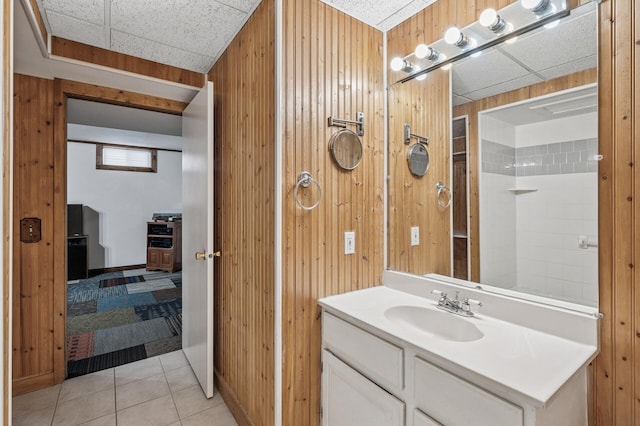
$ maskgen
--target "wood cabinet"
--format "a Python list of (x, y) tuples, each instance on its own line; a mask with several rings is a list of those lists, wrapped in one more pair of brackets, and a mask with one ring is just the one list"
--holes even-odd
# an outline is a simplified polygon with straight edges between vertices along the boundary
[(146, 270), (161, 270), (169, 272), (173, 272), (181, 270), (182, 260), (182, 227), (180, 221), (172, 222), (164, 222), (157, 221), (153, 222), (147, 222), (147, 257)]

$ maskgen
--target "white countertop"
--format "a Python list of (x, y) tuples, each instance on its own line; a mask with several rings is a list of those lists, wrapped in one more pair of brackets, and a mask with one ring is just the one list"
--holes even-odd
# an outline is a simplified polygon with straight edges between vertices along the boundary
[(370, 331), (378, 331), (392, 340), (397, 339), (411, 346), (428, 358), (451, 372), (490, 389), (498, 387), (506, 388), (509, 393), (524, 399), (536, 406), (545, 406), (558, 390), (581, 368), (590, 362), (597, 353), (597, 347), (511, 323), (479, 313), (470, 319), (448, 314), (473, 323), (485, 335), (478, 340), (463, 342), (452, 341), (430, 336), (421, 331), (390, 320), (383, 314), (388, 308), (405, 305), (436, 309), (436, 301), (384, 286), (371, 288), (320, 299), (319, 304), (329, 312), (349, 320)]

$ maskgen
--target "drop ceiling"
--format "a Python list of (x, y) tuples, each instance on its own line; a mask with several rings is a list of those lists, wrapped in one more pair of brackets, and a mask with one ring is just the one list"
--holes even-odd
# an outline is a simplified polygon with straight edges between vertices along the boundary
[(320, 0), (323, 2), (369, 25), (382, 31), (387, 31), (419, 12), (437, 0)]
[(574, 10), (554, 28), (541, 28), (521, 36), (512, 44), (503, 44), (483, 53), (478, 58), (468, 57), (454, 64), (452, 74), (453, 105), (458, 105), (492, 96), (573, 73), (597, 67), (597, 23), (594, 3), (588, 3)]
[(48, 31), (51, 35), (126, 54), (206, 74), (254, 11), (261, 0), (54, 0), (37, 0), (38, 6)]

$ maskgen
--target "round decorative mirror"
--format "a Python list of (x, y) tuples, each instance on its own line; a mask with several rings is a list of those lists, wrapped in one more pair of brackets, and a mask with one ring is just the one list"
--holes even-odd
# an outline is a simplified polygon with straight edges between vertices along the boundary
[(329, 146), (333, 159), (339, 167), (345, 170), (352, 170), (356, 168), (362, 159), (363, 151), (362, 143), (359, 136), (349, 129), (342, 129), (332, 135)]
[(424, 176), (429, 168), (429, 155), (427, 150), (425, 146), (420, 143), (416, 143), (409, 148), (408, 155), (408, 163), (410, 171), (413, 175), (418, 176)]

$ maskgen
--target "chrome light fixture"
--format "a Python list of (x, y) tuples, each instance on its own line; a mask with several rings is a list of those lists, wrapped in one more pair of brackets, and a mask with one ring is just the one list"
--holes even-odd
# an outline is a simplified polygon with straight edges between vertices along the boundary
[(434, 61), (440, 58), (440, 53), (432, 48), (424, 44), (420, 44), (415, 48), (414, 55), (419, 59), (423, 59), (425, 58), (431, 61)]
[(390, 66), (391, 70), (396, 71), (402, 71), (408, 73), (412, 73), (417, 70), (415, 65), (404, 58), (396, 57), (391, 60)]
[(445, 32), (444, 37), (445, 42), (449, 44), (454, 45), (460, 48), (464, 48), (468, 44), (469, 40), (458, 28), (454, 26), (455, 27), (451, 27)]
[(497, 34), (504, 30), (507, 26), (506, 21), (498, 14), (496, 10), (492, 8), (488, 8), (482, 12), (479, 18), (479, 22), (482, 26), (486, 27), (493, 32)]
[(546, 10), (549, 4), (549, 0), (521, 0), (521, 4), (524, 8), (528, 9), (537, 14), (542, 13)]

